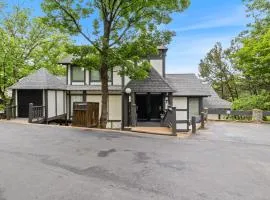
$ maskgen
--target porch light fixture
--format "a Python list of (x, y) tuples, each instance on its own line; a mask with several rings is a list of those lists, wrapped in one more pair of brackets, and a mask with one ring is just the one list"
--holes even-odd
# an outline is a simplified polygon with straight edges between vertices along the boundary
[(126, 88), (125, 91), (126, 94), (131, 94), (131, 89), (130, 88)]

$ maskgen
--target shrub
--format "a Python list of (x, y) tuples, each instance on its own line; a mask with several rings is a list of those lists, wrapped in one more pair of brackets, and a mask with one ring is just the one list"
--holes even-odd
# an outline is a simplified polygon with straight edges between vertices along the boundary
[(269, 94), (265, 92), (263, 94), (257, 95), (242, 97), (234, 101), (232, 107), (235, 110), (248, 110), (257, 109), (266, 110), (270, 110), (270, 94)]

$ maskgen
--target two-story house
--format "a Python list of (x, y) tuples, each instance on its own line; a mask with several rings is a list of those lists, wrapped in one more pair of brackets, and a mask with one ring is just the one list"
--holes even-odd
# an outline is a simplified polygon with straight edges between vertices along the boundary
[[(176, 107), (176, 111), (177, 129), (185, 131), (189, 129), (189, 121), (192, 116), (198, 116), (203, 108), (203, 98), (209, 98), (210, 92), (194, 74), (166, 74), (166, 60), (167, 48), (163, 46), (159, 48), (159, 55), (150, 57), (150, 62), (152, 66), (148, 77), (144, 80), (131, 80), (127, 77), (121, 77), (119, 74), (119, 69), (115, 68), (109, 72), (109, 87), (108, 110), (108, 128), (119, 128), (122, 126), (139, 125), (143, 126), (145, 122), (159, 122), (163, 111), (170, 105)], [(73, 112), (73, 102), (99, 102), (101, 109), (101, 84), (99, 71), (94, 70), (90, 71), (72, 64), (72, 55), (58, 62), (66, 67), (66, 77), (58, 77), (51, 74), (45, 69), (41, 69), (34, 73), (22, 79), (17, 83), (10, 87), (13, 91), (13, 97), (14, 101), (17, 106), (16, 115), (19, 117), (27, 117), (28, 113), (28, 104), (32, 103), (45, 106), (47, 110), (47, 118), (52, 119), (58, 116), (62, 116), (66, 115), (68, 119), (72, 120)]]

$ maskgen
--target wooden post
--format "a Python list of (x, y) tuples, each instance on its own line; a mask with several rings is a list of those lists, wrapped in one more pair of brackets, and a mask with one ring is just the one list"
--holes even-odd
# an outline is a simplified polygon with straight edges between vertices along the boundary
[(208, 119), (208, 108), (205, 108), (204, 110), (205, 116), (205, 120), (207, 123)]
[(192, 126), (192, 133), (195, 134), (196, 132), (196, 117), (194, 116), (193, 115), (191, 120)]
[(202, 129), (205, 128), (205, 117), (204, 112), (201, 112), (201, 127)]
[(29, 103), (29, 112), (28, 119), (28, 123), (32, 123), (33, 117), (33, 103)]
[(137, 122), (136, 109), (135, 97), (135, 93), (133, 91), (131, 94), (131, 126), (134, 126), (132, 127), (136, 126)]
[(11, 107), (10, 106), (6, 106), (6, 119), (9, 120), (10, 120), (11, 116), (10, 117), (11, 114), (11, 110), (10, 112)]
[(177, 134), (176, 119), (176, 107), (172, 107), (172, 120), (171, 118), (172, 122), (172, 135), (176, 136)]
[(168, 96), (168, 105), (173, 106), (173, 98), (172, 93), (169, 93)]

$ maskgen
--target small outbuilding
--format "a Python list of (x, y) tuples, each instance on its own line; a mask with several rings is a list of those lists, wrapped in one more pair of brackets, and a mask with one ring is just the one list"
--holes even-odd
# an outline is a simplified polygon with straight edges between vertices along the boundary
[(42, 107), (42, 112), (44, 116), (46, 122), (56, 119), (66, 118), (66, 85), (64, 80), (55, 76), (50, 74), (46, 69), (42, 68), (37, 71), (21, 79), (15, 84), (9, 88), (12, 92), (14, 103), (16, 107), (16, 117), (27, 118), (29, 115), (29, 105), (31, 102), (35, 106)]

